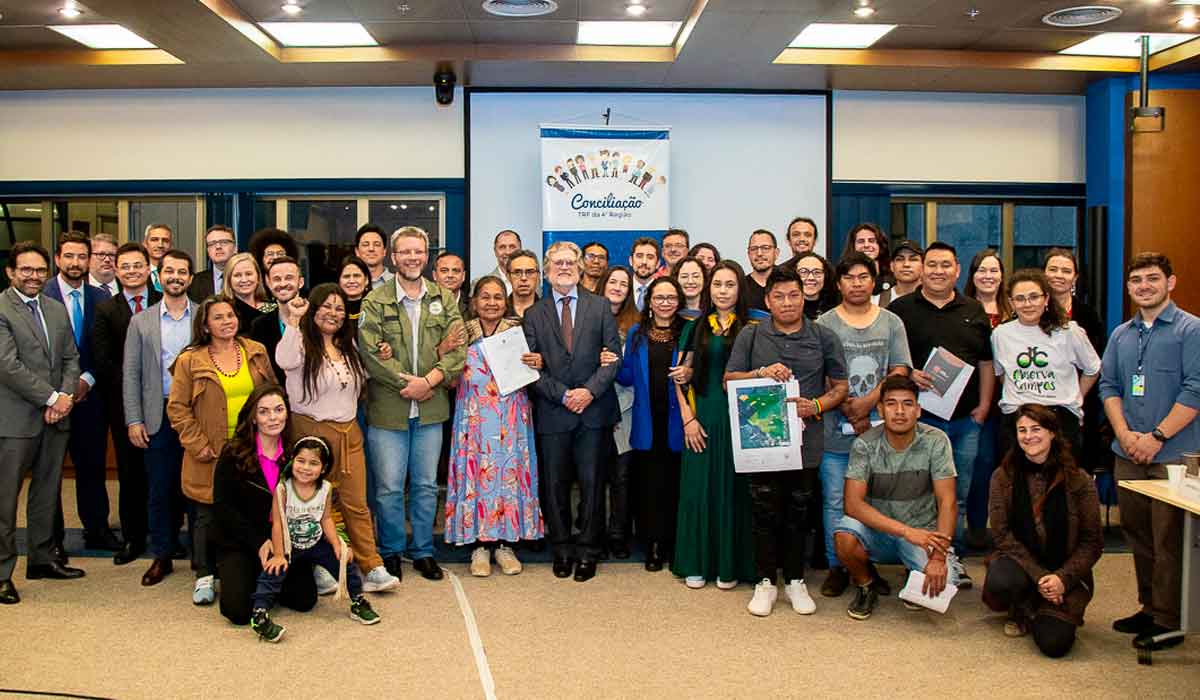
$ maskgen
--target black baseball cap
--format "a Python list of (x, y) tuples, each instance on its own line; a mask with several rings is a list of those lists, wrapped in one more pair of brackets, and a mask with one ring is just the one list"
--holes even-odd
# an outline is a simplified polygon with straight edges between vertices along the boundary
[(909, 239), (905, 239), (896, 245), (891, 252), (893, 259), (902, 250), (908, 250), (910, 251), (919, 257), (923, 257), (923, 250), (916, 242)]

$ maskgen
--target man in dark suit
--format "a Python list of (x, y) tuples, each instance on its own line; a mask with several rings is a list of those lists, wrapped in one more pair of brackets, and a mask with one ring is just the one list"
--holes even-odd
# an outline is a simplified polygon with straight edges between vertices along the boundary
[[(109, 527), (108, 519), (110, 510), (105, 481), (106, 475), (107, 434), (105, 429), (103, 398), (97, 391), (91, 337), (97, 306), (111, 297), (106, 290), (87, 284), (91, 247), (88, 237), (80, 232), (70, 231), (61, 235), (56, 247), (54, 261), (59, 273), (45, 285), (43, 294), (65, 305), (78, 351), (81, 374), (75, 393), (68, 449), (76, 476), (76, 498), (79, 517), (83, 525), (86, 548), (113, 551), (119, 550), (122, 544)], [(63, 520), (61, 497), (55, 523), (55, 544), (61, 548), (63, 542)]]
[(275, 358), (275, 349), (281, 339), (283, 322), (279, 312), (298, 295), (305, 282), (298, 263), (295, 259), (289, 256), (277, 257), (271, 262), (267, 272), (267, 285), (277, 305), (274, 310), (252, 321), (249, 334), (252, 339), (264, 345), (267, 349), (269, 358), (280, 386), (285, 386), (285, 373), (279, 366)]
[(208, 268), (195, 274), (188, 290), (188, 296), (197, 303), (210, 296), (221, 293), (225, 264), (237, 251), (236, 236), (231, 228), (222, 224), (212, 225), (206, 232), (205, 237), (206, 250), (209, 263)]
[(148, 488), (142, 452), (130, 442), (123, 407), (123, 373), (124, 343), (131, 318), (159, 301), (161, 294), (148, 287), (150, 260), (147, 250), (140, 243), (130, 242), (119, 247), (117, 253), (117, 276), (121, 284), (121, 293), (99, 305), (93, 330), (92, 347), (102, 393), (105, 398), (107, 420), (114, 444), (118, 466), (119, 489), (119, 512), (124, 545), (114, 556), (114, 562), (119, 565), (131, 562), (145, 552), (148, 529)]
[[(602, 491), (604, 482), (603, 461), (612, 427), (620, 418), (613, 385), (620, 363), (600, 367), (600, 354), (605, 348), (620, 355), (620, 342), (615, 319), (606, 300), (579, 287), (581, 255), (577, 245), (565, 241), (551, 245), (545, 256), (543, 268), (553, 291), (525, 312), (524, 329), (531, 352), (542, 354), (543, 367), (540, 378), (533, 386), (536, 431), (541, 445), (541, 469), (546, 495), (543, 511), (554, 555), (553, 574), (561, 579), (571, 575), (573, 564), (575, 581), (586, 581), (594, 576), (604, 534)], [(579, 535), (574, 544), (571, 540), (572, 524), (570, 501), (572, 482), (580, 483)]]
[(20, 598), (11, 580), (17, 557), (15, 530), (18, 500), (25, 475), (31, 473), (27, 512), (27, 578), (79, 578), (84, 571), (57, 562), (51, 553), (54, 514), (60, 491), (62, 464), (67, 444), (73, 398), (79, 379), (78, 354), (65, 308), (41, 293), (50, 269), (50, 256), (39, 244), (24, 240), (13, 246), (5, 268), (12, 285), (0, 295), (0, 430), (0, 604), (17, 604)]

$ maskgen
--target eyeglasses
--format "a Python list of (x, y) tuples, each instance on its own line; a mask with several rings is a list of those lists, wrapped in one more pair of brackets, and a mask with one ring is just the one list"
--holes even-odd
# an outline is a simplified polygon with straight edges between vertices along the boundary
[(116, 259), (116, 255), (115, 251), (110, 253), (93, 253), (92, 256), (103, 259)]
[(509, 272), (510, 277), (521, 278), (532, 278), (538, 276), (538, 272), (535, 268), (534, 270), (513, 270)]
[(606, 254), (584, 253), (584, 259), (590, 262), (607, 262), (608, 258)]
[(768, 253), (776, 249), (776, 245), (760, 245), (758, 246), (752, 246), (748, 247), (748, 252), (752, 254), (763, 254)]
[(15, 268), (18, 274), (24, 277), (46, 277), (49, 273), (49, 269), (46, 267), (36, 267), (23, 266)]
[(1036, 304), (1042, 301), (1047, 296), (1040, 293), (1034, 293), (1029, 295), (1015, 296), (1011, 297), (1012, 302), (1016, 305)]
[(660, 305), (673, 304), (678, 302), (678, 297), (674, 295), (667, 296), (663, 295), (656, 295), (650, 298), (653, 304)]
[(235, 242), (231, 239), (221, 239), (217, 240), (209, 241), (205, 244), (209, 248), (229, 246), (233, 246)]
[(824, 277), (824, 270), (820, 269), (797, 269), (797, 275), (801, 278), (817, 278)]
[(550, 261), (551, 266), (561, 269), (568, 269), (579, 266), (577, 260), (565, 259), (567, 260), (554, 260)]

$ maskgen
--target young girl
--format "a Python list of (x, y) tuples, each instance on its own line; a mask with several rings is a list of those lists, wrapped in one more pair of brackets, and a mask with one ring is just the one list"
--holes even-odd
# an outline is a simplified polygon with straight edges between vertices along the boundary
[(337, 578), (340, 570), (344, 572), (351, 599), (350, 618), (367, 625), (378, 623), (381, 619), (362, 595), (362, 581), (355, 567), (344, 565), (351, 557), (350, 547), (339, 539), (333, 522), (331, 504), (332, 486), (324, 478), (332, 466), (332, 448), (324, 438), (306, 435), (294, 444), (292, 458), (285, 466), (275, 493), (272, 522), (271, 554), (258, 578), (253, 600), (252, 628), (264, 641), (279, 642), (286, 629), (273, 622), (268, 614), (282, 588), (288, 566), (300, 562), (321, 566)]

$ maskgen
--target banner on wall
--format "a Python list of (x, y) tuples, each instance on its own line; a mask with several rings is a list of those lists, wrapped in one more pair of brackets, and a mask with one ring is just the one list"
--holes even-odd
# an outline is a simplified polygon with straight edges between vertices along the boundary
[(543, 221), (543, 251), (556, 241), (568, 240), (581, 246), (596, 239), (608, 248), (610, 265), (628, 261), (632, 241), (641, 236), (661, 237), (670, 226), (670, 127), (597, 127), (541, 125), (541, 145)]

